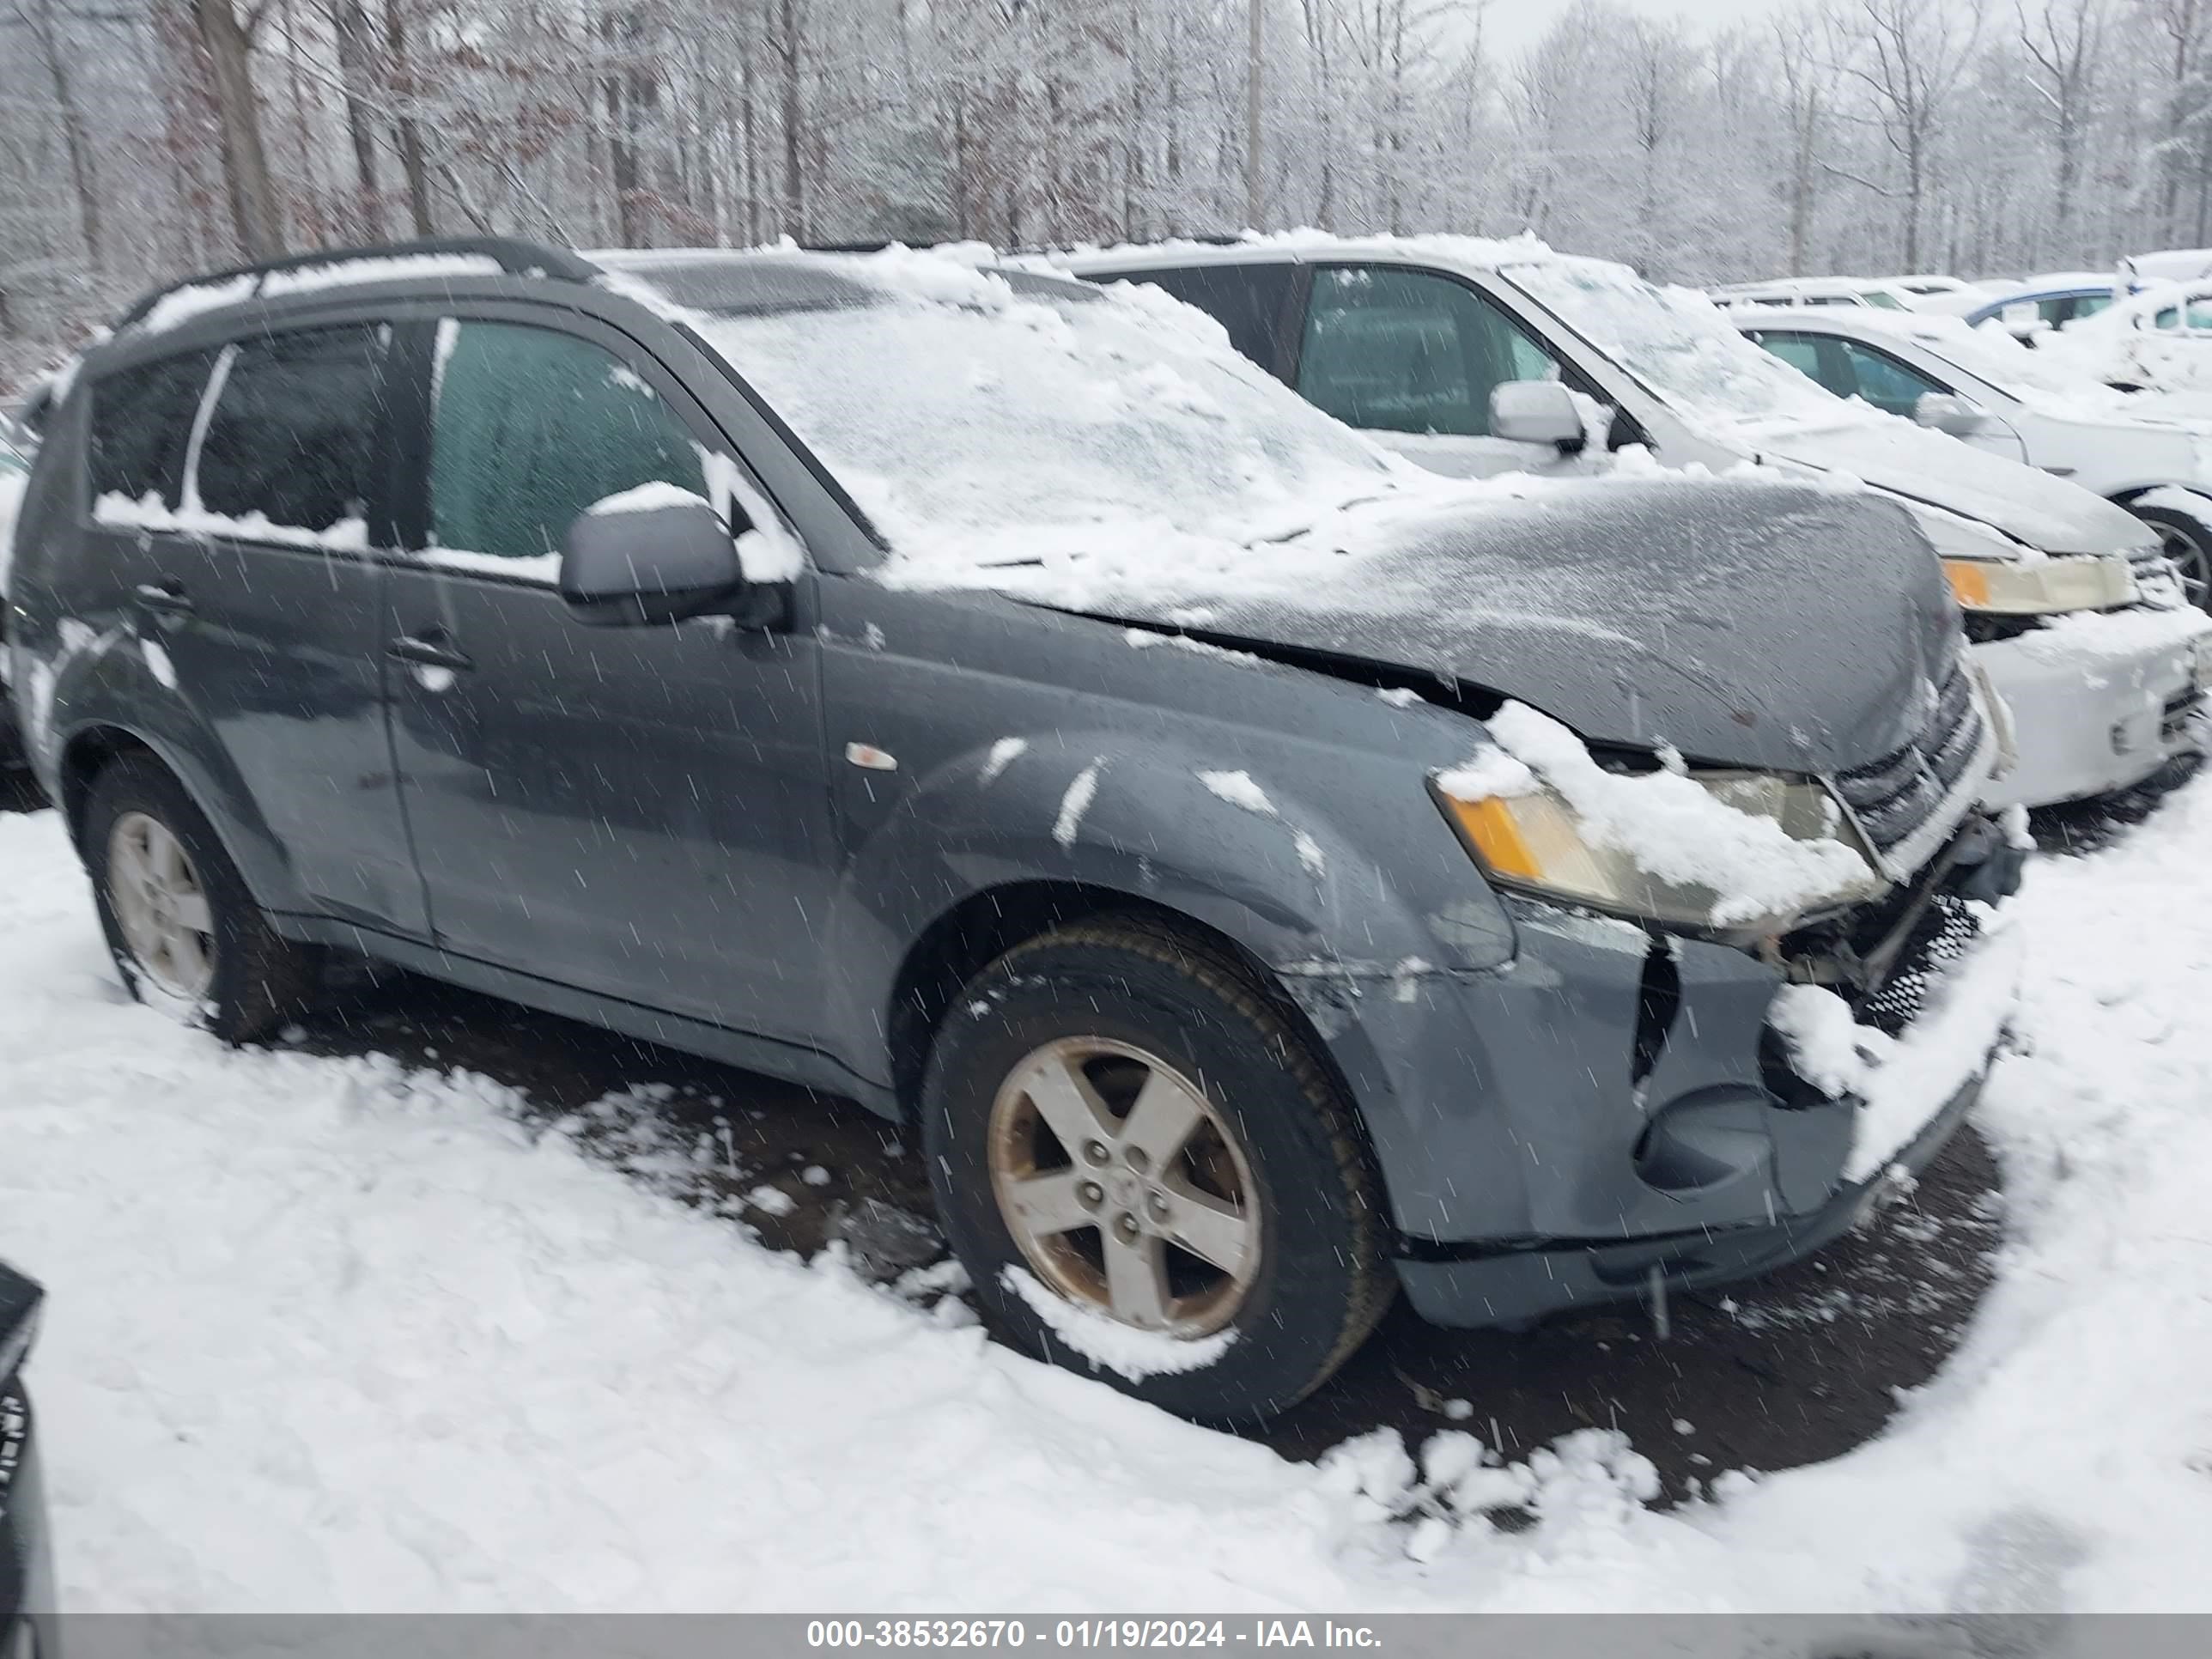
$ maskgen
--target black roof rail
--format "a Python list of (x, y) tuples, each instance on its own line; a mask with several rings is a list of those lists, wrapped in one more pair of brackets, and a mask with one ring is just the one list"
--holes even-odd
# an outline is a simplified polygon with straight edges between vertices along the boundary
[(422, 239), (401, 242), (332, 247), (193, 275), (149, 290), (131, 305), (116, 326), (119, 329), (141, 321), (163, 297), (185, 289), (279, 272), (306, 270), (359, 259), (400, 258), (443, 255), (471, 256), (492, 259), (507, 275), (538, 276), (574, 282), (591, 282), (603, 274), (600, 269), (572, 250), (505, 236), (459, 236)]

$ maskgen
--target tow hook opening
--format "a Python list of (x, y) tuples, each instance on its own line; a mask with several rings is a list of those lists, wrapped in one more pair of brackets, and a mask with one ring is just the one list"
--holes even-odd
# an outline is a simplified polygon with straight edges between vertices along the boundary
[(1631, 1085), (1640, 1089), (1656, 1066), (1680, 1010), (1681, 1000), (1680, 973), (1669, 940), (1654, 933), (1641, 972), (1631, 1058)]

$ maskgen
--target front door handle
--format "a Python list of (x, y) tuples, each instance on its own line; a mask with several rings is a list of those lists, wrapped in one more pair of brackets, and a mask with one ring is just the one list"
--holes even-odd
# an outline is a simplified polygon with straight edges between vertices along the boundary
[(190, 615), (195, 608), (193, 602), (180, 583), (173, 578), (160, 580), (138, 583), (134, 589), (136, 599), (149, 610), (163, 615), (179, 617)]
[(440, 668), (458, 672), (472, 671), (474, 664), (467, 655), (455, 647), (443, 628), (434, 628), (421, 635), (403, 635), (392, 640), (386, 648), (387, 654), (396, 659), (423, 666)]

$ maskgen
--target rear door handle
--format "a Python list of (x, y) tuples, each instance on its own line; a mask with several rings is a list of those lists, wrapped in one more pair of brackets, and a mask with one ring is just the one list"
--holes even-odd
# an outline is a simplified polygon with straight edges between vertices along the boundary
[(194, 611), (194, 603), (180, 584), (173, 579), (140, 583), (133, 589), (137, 599), (149, 610), (167, 616), (187, 616)]
[(441, 668), (454, 672), (471, 672), (474, 667), (471, 659), (453, 647), (443, 629), (434, 629), (422, 635), (403, 635), (392, 640), (386, 647), (387, 654), (396, 659), (423, 666)]

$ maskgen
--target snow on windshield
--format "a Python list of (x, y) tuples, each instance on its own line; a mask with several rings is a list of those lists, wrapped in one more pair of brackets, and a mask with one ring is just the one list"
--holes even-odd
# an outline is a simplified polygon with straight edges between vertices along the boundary
[(1554, 256), (1512, 263), (1501, 274), (1636, 375), (1655, 394), (1689, 412), (1727, 423), (1745, 419), (1834, 422), (1852, 417), (1848, 405), (1742, 337), (1723, 312), (1702, 295), (1684, 289), (1662, 289), (1643, 280), (1627, 267), (1597, 260)]
[(884, 577), (919, 584), (974, 581), (980, 568), (1143, 547), (1166, 559), (1236, 547), (1306, 526), (1340, 502), (1386, 491), (1413, 471), (1308, 404), (1236, 352), (1212, 319), (1149, 289), (1018, 292), (1001, 276), (902, 250), (839, 264), (883, 295), (880, 303), (708, 319), (701, 331), (815, 451), (882, 531), (894, 551)]

